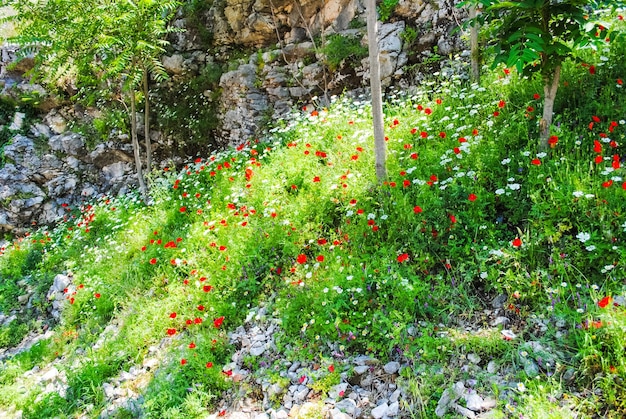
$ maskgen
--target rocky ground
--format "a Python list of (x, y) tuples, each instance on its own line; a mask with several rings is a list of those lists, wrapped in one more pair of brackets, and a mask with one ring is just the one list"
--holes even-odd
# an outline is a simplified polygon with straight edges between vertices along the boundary
[[(560, 373), (565, 381), (573, 378), (573, 370), (557, 369), (565, 356), (537, 341), (518, 342), (515, 355), (507, 362), (497, 358), (490, 359), (465, 348), (450, 355), (449, 365), (427, 365), (398, 353), (391, 361), (382, 362), (368, 355), (345, 356), (338, 347), (329, 344), (330, 359), (323, 361), (300, 361), (285, 359), (274, 341), (280, 329), (280, 320), (272, 317), (264, 305), (251, 310), (243, 324), (229, 334), (230, 343), (235, 349), (230, 363), (223, 366), (223, 370), (236, 385), (218, 404), (218, 408), (206, 417), (228, 417), (241, 419), (288, 418), (383, 418), (406, 417), (421, 410), (426, 403), (411, 385), (412, 378), (430, 374), (448, 374), (455, 370), (459, 378), (450, 388), (442, 388), (435, 412), (438, 417), (450, 414), (459, 418), (491, 418), (498, 400), (491, 389), (500, 388), (498, 398), (507, 398), (507, 393), (521, 391), (515, 378), (521, 368), (530, 377)], [(166, 338), (151, 348), (141, 363), (122, 372), (101, 386), (107, 401), (107, 408), (99, 417), (112, 418), (121, 407), (142, 416), (142, 393), (167, 357), (167, 346), (181, 344), (177, 339)], [(504, 340), (517, 339), (516, 333), (522, 325), (505, 305), (506, 296), (498, 296), (491, 301), (491, 307), (476, 317), (450, 327), (439, 325), (437, 333), (441, 336), (460, 334), (479, 336), (498, 332)], [(43, 394), (55, 392), (64, 397), (68, 388), (66, 375), (63, 367), (63, 357), (42, 368), (36, 366), (17, 380), (18, 386), (41, 386)], [(48, 315), (58, 321), (62, 304), (73, 287), (70, 276), (58, 275), (46, 296), (52, 301)], [(557, 319), (533, 319), (525, 328), (540, 337), (549, 327), (561, 334), (566, 334), (565, 324)], [(0, 361), (28, 349), (39, 340), (50, 338), (52, 331), (27, 336), (20, 345), (0, 354)], [(121, 325), (113, 322), (102, 333), (93, 347), (97, 349), (118, 333)], [(17, 311), (8, 315), (2, 314), (0, 323), (7, 325), (21, 312)], [(20, 418), (20, 412), (0, 412), (0, 418)], [(410, 336), (418, 336), (421, 324), (417, 323), (413, 329), (407, 331)], [(323, 378), (336, 371), (339, 377), (335, 382)]]

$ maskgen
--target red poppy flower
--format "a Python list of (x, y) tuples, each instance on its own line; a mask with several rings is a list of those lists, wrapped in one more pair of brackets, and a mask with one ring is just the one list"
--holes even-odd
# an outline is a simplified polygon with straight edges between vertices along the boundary
[(183, 206), (179, 208), (179, 211), (182, 213), (186, 212), (187, 208), (184, 206)]
[(411, 181), (410, 181), (406, 179), (404, 180), (403, 181), (403, 187), (405, 187), (405, 188), (410, 186), (411, 185)]
[(217, 318), (213, 321), (213, 323), (215, 328), (220, 328), (224, 320), (224, 316), (222, 316)]
[(558, 141), (558, 137), (554, 135), (553, 135), (549, 137), (548, 143), (552, 149), (556, 145)]
[(331, 365), (328, 367), (328, 371), (332, 373), (336, 370), (335, 369), (334, 365)]
[(318, 257), (317, 255), (317, 260), (318, 262), (322, 262), (324, 261), (324, 257), (323, 255), (319, 255)]
[(418, 214), (423, 212), (422, 208), (419, 206), (414, 206), (413, 210), (415, 214)]
[(589, 67), (589, 73), (592, 75), (594, 75), (596, 71), (595, 70), (595, 66), (591, 65)]
[(536, 100), (540, 99), (541, 95), (540, 97), (540, 94), (536, 93), (533, 95), (533, 99)]
[(172, 312), (169, 316), (170, 318), (175, 319), (177, 317), (177, 313), (176, 312)]
[(458, 154), (462, 153), (461, 152), (460, 148), (456, 147), (454, 147), (453, 150), (454, 153), (458, 155)]
[(503, 100), (500, 100), (498, 104), (499, 109), (500, 108), (504, 108), (506, 104), (507, 103)]
[(600, 308), (604, 308), (611, 303), (612, 299), (612, 297), (610, 296), (606, 296), (603, 298), (597, 303)]
[(410, 132), (413, 136), (414, 135), (417, 133), (417, 128), (412, 128)]
[(416, 159), (418, 158), (418, 154), (416, 153), (412, 153), (410, 156), (411, 159)]
[(599, 164), (603, 162), (603, 157), (601, 155), (597, 155), (599, 156), (596, 156), (594, 160), (596, 164)]
[(185, 365), (187, 364), (187, 360), (183, 358), (182, 360), (181, 358), (180, 364), (184, 366)]
[(425, 114), (428, 115), (432, 114), (432, 110), (430, 108), (426, 108), (424, 111)]
[(301, 255), (298, 255), (296, 261), (298, 262), (296, 263), (302, 264), (306, 263), (307, 259), (307, 256), (303, 254), (299, 254)]
[(99, 293), (95, 293), (94, 296), (97, 300), (98, 299), (101, 297), (101, 294)]
[(537, 166), (541, 165), (541, 163), (540, 159), (536, 158), (532, 160), (531, 163), (532, 164)]
[(467, 141), (468, 140), (463, 137), (460, 137), (458, 140), (459, 143), (466, 143)]
[(498, 117), (500, 113), (498, 112), (500, 111), (494, 111), (493, 114), (494, 117)]
[(317, 245), (323, 245), (327, 244), (327, 240), (323, 238), (319, 239), (318, 239), (317, 243), (319, 244)]
[(402, 263), (408, 260), (409, 259), (409, 255), (407, 253), (403, 253), (397, 257), (397, 261), (400, 263)]
[(618, 85), (623, 85), (623, 80), (618, 78), (616, 82)]
[(206, 363), (206, 368), (211, 368), (213, 367), (213, 363), (209, 361), (209, 362)]
[(613, 180), (609, 180), (607, 181), (602, 183), (602, 185), (604, 188), (608, 188), (608, 187), (612, 186), (613, 182)]
[(455, 216), (451, 214), (450, 213), (449, 218), (450, 220), (453, 224), (457, 222), (457, 220)]
[(209, 292), (214, 288), (210, 285), (206, 285), (204, 286), (203, 287), (203, 291), (208, 293)]
[(193, 342), (191, 342), (188, 347), (191, 349), (192, 349), (196, 348), (196, 344)]
[(421, 131), (420, 133), (420, 137), (424, 139), (428, 137), (428, 133), (425, 131)]
[(168, 328), (167, 330), (167, 334), (170, 336), (174, 336), (172, 335), (176, 334), (176, 329), (174, 328)]
[(511, 243), (513, 247), (519, 248), (522, 244), (521, 238), (517, 237)]
[(598, 140), (594, 140), (594, 152), (597, 153), (602, 153), (602, 145)]
[(468, 199), (471, 203), (472, 202), (476, 201), (477, 197), (474, 193), (470, 193), (468, 197)]
[(439, 135), (440, 138), (445, 139), (446, 137), (446, 133), (444, 132), (440, 132)]
[(152, 258), (149, 263), (153, 265), (157, 263), (157, 259), (156, 258)]
[(320, 178), (319, 176), (315, 176), (313, 179), (314, 184), (315, 183), (320, 182)]
[(204, 311), (205, 307), (202, 305), (198, 305), (197, 308), (199, 311)]

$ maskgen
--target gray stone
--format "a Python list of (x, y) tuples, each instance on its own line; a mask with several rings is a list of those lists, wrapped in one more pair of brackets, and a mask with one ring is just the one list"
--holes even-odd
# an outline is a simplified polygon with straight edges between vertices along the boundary
[(67, 130), (67, 121), (56, 109), (53, 109), (44, 117), (44, 121), (50, 128), (55, 134), (61, 134)]
[(294, 394), (294, 402), (299, 403), (304, 401), (308, 395), (310, 391), (310, 389), (305, 386), (302, 386), (305, 388), (297, 390)]
[(24, 120), (26, 115), (24, 113), (20, 112), (16, 112), (14, 115), (13, 120), (10, 126), (9, 127), (10, 130), (17, 131), (22, 129), (23, 128)]
[(467, 418), (472, 419), (476, 418), (476, 414), (471, 410), (461, 406), (457, 404), (455, 404), (451, 407), (464, 417)]
[(374, 419), (380, 419), (388, 413), (389, 407), (386, 402), (372, 409), (371, 414)]
[(355, 401), (349, 398), (345, 398), (335, 404), (335, 409), (337, 409), (342, 412), (344, 412), (350, 416), (354, 416), (356, 413), (357, 409), (357, 405)]
[(469, 409), (475, 411), (479, 411), (483, 410), (483, 405), (484, 401), (482, 397), (477, 394), (473, 393), (465, 396), (466, 406)]
[(163, 66), (165, 69), (167, 71), (174, 74), (182, 74), (184, 70), (183, 64), (184, 62), (184, 57), (179, 54), (175, 54), (171, 56), (163, 56), (162, 61)]
[(499, 367), (496, 361), (490, 361), (487, 366), (487, 371), (491, 374), (495, 374), (498, 370)]
[(475, 364), (479, 364), (481, 360), (480, 356), (474, 353), (470, 353), (467, 357), (469, 361)]
[(499, 294), (501, 295), (496, 296), (491, 302), (492, 307), (496, 309), (502, 308), (508, 299), (508, 296), (504, 294)]
[(262, 345), (257, 345), (250, 348), (250, 354), (253, 356), (258, 356), (262, 355), (265, 351), (265, 347)]
[(50, 382), (56, 380), (59, 376), (59, 371), (54, 366), (39, 378), (43, 382)]
[(394, 361), (387, 363), (383, 368), (384, 372), (388, 374), (395, 374), (400, 368), (400, 363), (395, 361)]
[(397, 416), (399, 413), (399, 402), (397, 401), (390, 403), (387, 413), (386, 411), (386, 416), (391, 416), (389, 417)]
[(356, 375), (362, 375), (369, 371), (369, 368), (371, 367), (364, 365), (355, 366), (353, 370)]
[(284, 419), (288, 418), (288, 413), (286, 410), (282, 409), (279, 410), (273, 413), (272, 418), (275, 419)]
[(330, 410), (329, 415), (330, 419), (350, 419), (354, 417), (348, 414), (347, 414), (336, 408)]

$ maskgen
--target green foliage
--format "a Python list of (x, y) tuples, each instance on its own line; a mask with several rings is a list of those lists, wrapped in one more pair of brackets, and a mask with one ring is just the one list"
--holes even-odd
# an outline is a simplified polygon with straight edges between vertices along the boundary
[(616, 35), (604, 22), (589, 20), (589, 12), (617, 6), (614, 1), (576, 0), (569, 0), (557, 2), (548, 1), (524, 0), (515, 2), (498, 0), (479, 0), (470, 2), (462, 2), (460, 6), (472, 3), (483, 9), (476, 19), (482, 26), (486, 26), (488, 45), (492, 48), (495, 55), (493, 65), (503, 64), (511, 68), (516, 67), (519, 74), (541, 73), (542, 77), (552, 79), (555, 70), (565, 59), (573, 57), (578, 50), (591, 47), (595, 49), (601, 46), (606, 36), (614, 39)]
[(400, 33), (400, 37), (405, 44), (405, 46), (409, 47), (416, 41), (418, 37), (418, 33), (416, 29), (410, 26), (405, 26), (405, 28), (401, 34)]
[(368, 51), (367, 47), (362, 45), (360, 38), (353, 36), (345, 36), (337, 34), (328, 37), (326, 44), (320, 49), (325, 58), (325, 63), (328, 67), (330, 71), (335, 71), (342, 66), (354, 67), (360, 65), (361, 59), (367, 57)]
[(20, 343), (29, 331), (28, 324), (17, 321), (15, 321), (0, 327), (0, 348), (9, 348), (15, 346)]
[(399, 2), (399, 0), (382, 0), (378, 5), (377, 9), (378, 11), (378, 16), (381, 22), (385, 22), (389, 21), (395, 9)]

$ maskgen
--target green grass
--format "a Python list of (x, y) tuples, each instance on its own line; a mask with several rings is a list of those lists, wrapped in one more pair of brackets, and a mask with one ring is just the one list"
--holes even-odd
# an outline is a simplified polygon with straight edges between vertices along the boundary
[[(15, 310), (24, 277), (43, 295), (56, 273), (72, 272), (73, 284), (54, 338), (2, 363), (0, 406), (23, 409), (25, 417), (77, 416), (87, 411), (96, 416), (106, 403), (101, 384), (150, 356), (150, 348), (167, 339), (161, 367), (143, 392), (145, 417), (199, 417), (234, 386), (220, 371), (235, 350), (227, 344), (227, 332), (239, 326), (249, 311), (262, 303), (283, 323), (276, 340), (284, 358), (311, 360), (327, 367), (329, 345), (346, 354), (369, 354), (384, 361), (401, 353), (415, 362), (401, 378), (411, 397), (414, 417), (431, 417), (442, 391), (464, 377), (457, 360), (473, 353), (500, 366), (511, 386), (493, 385), (488, 375), (478, 376), (478, 388), (498, 399), (498, 413), (531, 417), (566, 417), (577, 411), (580, 417), (622, 417), (625, 411), (624, 300), (626, 246), (626, 191), (624, 159), (626, 96), (617, 79), (626, 79), (623, 45), (615, 44), (602, 51), (605, 61), (592, 54), (581, 58), (597, 67), (593, 76), (586, 67), (570, 63), (564, 69), (553, 130), (559, 142), (545, 153), (539, 153), (537, 123), (542, 107), (540, 83), (498, 70), (484, 74), (482, 86), (470, 85), (459, 77), (423, 82), (418, 91), (389, 94), (385, 108), (389, 179), (382, 185), (376, 184), (369, 106), (365, 101), (336, 98), (330, 108), (298, 113), (268, 130), (267, 136), (168, 170), (150, 180), (153, 205), (146, 208), (136, 194), (99, 200), (71, 210), (65, 223), (14, 241), (0, 256), (0, 309)], [(41, 394), (41, 388), (18, 389), (23, 372), (62, 356), (69, 383), (67, 398)], [(508, 341), (483, 316), (495, 296), (505, 294), (504, 309), (518, 338)], [(524, 369), (526, 357), (546, 359), (556, 353), (558, 362), (535, 373)], [(320, 374), (316, 390), (324, 393), (337, 377)], [(530, 350), (529, 341), (539, 342), (548, 353)], [(571, 380), (561, 379), (569, 368), (575, 372)], [(103, 332), (114, 321), (117, 333)], [(534, 326), (539, 320), (548, 325), (543, 331)]]

